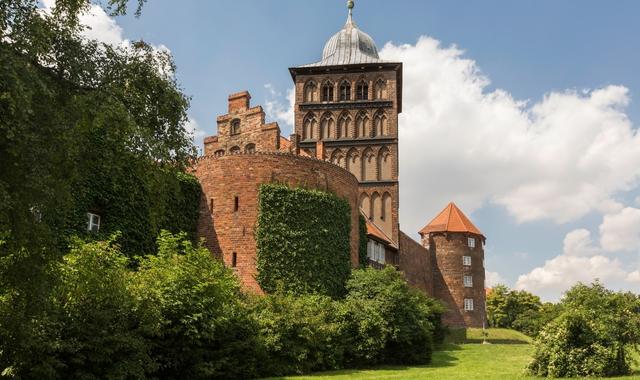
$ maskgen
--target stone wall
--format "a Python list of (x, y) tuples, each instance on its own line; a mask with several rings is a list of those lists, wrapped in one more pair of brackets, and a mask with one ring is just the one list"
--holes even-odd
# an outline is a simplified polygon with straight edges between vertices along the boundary
[(433, 272), (430, 252), (425, 248), (400, 230), (399, 253), (399, 266), (409, 284), (413, 287), (420, 290), (428, 296), (433, 296)]
[[(429, 238), (429, 246), (433, 264), (433, 293), (436, 298), (444, 302), (450, 308), (443, 316), (443, 323), (448, 326), (463, 327), (482, 327), (485, 319), (485, 295), (484, 284), (485, 280), (484, 259), (484, 254), (481, 237), (473, 234), (449, 232), (445, 233), (430, 233)], [(474, 311), (464, 311), (464, 302), (466, 298), (474, 300)], [(472, 276), (473, 287), (465, 287), (463, 278), (466, 274)], [(467, 240), (470, 236), (476, 239), (475, 248), (469, 248)], [(471, 266), (463, 265), (463, 256), (471, 256)]]
[(351, 231), (351, 260), (354, 267), (358, 267), (359, 230), (358, 183), (355, 177), (344, 169), (325, 161), (282, 153), (269, 153), (260, 152), (252, 154), (241, 154), (218, 157), (212, 156), (201, 157), (193, 167), (194, 174), (199, 178), (203, 192), (201, 203), (198, 235), (205, 239), (205, 245), (229, 267), (233, 267), (245, 289), (261, 292), (255, 278), (256, 272), (256, 250), (255, 231), (258, 209), (258, 194), (260, 185), (264, 183), (282, 183), (294, 187), (298, 186), (331, 192), (347, 199), (352, 208)]

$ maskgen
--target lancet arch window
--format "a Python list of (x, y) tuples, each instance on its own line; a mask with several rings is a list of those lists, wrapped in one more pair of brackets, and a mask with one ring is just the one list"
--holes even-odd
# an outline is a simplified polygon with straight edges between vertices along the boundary
[(302, 139), (305, 140), (309, 140), (315, 138), (315, 135), (317, 127), (317, 120), (314, 114), (312, 113), (306, 116), (303, 123)]
[(340, 87), (340, 101), (347, 101), (351, 100), (351, 84), (347, 81), (346, 80), (341, 82)]
[(365, 137), (369, 137), (369, 119), (366, 113), (362, 112), (357, 116), (355, 129), (355, 133), (353, 137), (360, 138)]
[(373, 136), (387, 136), (390, 134), (389, 132), (387, 116), (385, 115), (384, 111), (380, 111), (374, 116), (374, 121)]
[(334, 100), (334, 88), (333, 83), (332, 83), (328, 81), (323, 84), (322, 89), (322, 101), (325, 102), (330, 102)]
[(336, 138), (340, 139), (341, 138), (345, 138), (350, 135), (352, 126), (351, 125), (351, 118), (348, 113), (343, 113), (340, 117), (338, 121), (336, 132)]
[(356, 100), (368, 100), (368, 94), (369, 88), (368, 83), (364, 80), (360, 80), (362, 81), (359, 81), (356, 87)]
[(387, 97), (387, 87), (386, 83), (384, 79), (381, 78), (376, 81), (374, 88), (374, 95), (375, 99), (386, 99)]
[(335, 122), (332, 115), (329, 113), (325, 113), (322, 118), (320, 128), (320, 139), (331, 139), (335, 137)]
[(378, 153), (378, 172), (379, 180), (392, 180), (392, 155), (387, 147), (382, 147)]
[(317, 93), (317, 86), (315, 82), (314, 81), (310, 81), (305, 84), (304, 91), (304, 102), (315, 102), (318, 100)]
[(232, 135), (236, 135), (240, 133), (241, 128), (241, 123), (239, 119), (235, 119), (231, 121), (230, 134)]

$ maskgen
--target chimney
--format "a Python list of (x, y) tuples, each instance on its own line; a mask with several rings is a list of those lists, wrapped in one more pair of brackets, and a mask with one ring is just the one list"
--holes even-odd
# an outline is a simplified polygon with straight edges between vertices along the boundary
[(240, 113), (249, 109), (251, 96), (248, 91), (241, 92), (229, 95), (228, 100), (228, 114), (235, 113)]

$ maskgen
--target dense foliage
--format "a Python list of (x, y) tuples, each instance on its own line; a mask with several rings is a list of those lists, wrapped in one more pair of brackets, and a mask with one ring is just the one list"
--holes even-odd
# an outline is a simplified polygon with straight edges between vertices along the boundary
[(630, 350), (636, 349), (640, 341), (640, 300), (638, 296), (631, 293), (614, 292), (603, 287), (598, 281), (590, 286), (579, 284), (570, 289), (561, 301), (562, 314), (543, 328), (535, 342), (536, 347), (533, 360), (528, 367), (532, 374), (551, 377), (612, 376), (629, 374), (631, 366)]
[(359, 216), (359, 262), (361, 269), (368, 265), (367, 246), (368, 239), (367, 236), (367, 230), (366, 219), (361, 213)]
[(519, 291), (510, 289), (503, 285), (497, 285), (488, 293), (486, 302), (488, 323), (491, 327), (515, 329), (530, 336), (536, 336), (542, 327), (551, 320), (558, 316), (559, 312), (559, 306), (549, 303), (542, 303), (539, 297), (523, 290)]
[[(0, 1), (0, 164), (0, 299), (4, 300), (2, 314), (12, 316), (0, 326), (0, 341), (6, 347), (0, 354), (3, 367), (10, 366), (22, 347), (48, 346), (39, 341), (46, 327), (39, 323), (58, 310), (50, 295), (51, 289), (59, 289), (58, 277), (64, 275), (55, 270), (74, 235), (86, 229), (86, 211), (102, 212), (104, 232), (120, 231), (119, 242), (128, 253), (151, 253), (159, 229), (193, 231), (195, 209), (193, 205), (199, 191), (193, 179), (180, 174), (194, 152), (189, 134), (184, 129), (189, 101), (176, 83), (173, 63), (168, 53), (141, 42), (111, 46), (83, 39), (80, 34), (83, 28), (79, 21), (81, 14), (89, 10), (90, 2), (86, 0), (57, 0), (53, 9), (43, 11), (38, 0)], [(114, 13), (125, 14), (127, 2), (123, 0), (107, 0)]]
[[(139, 266), (129, 266), (129, 259), (112, 239), (86, 243), (77, 242), (61, 262), (49, 268), (55, 281), (44, 299), (48, 312), (39, 315), (33, 322), (36, 327), (34, 339), (0, 343), (0, 363), (4, 376), (22, 378), (162, 378), (227, 379), (282, 375), (373, 364), (425, 364), (431, 360), (432, 340), (443, 308), (440, 304), (409, 288), (400, 273), (391, 268), (380, 271), (369, 269), (355, 270), (349, 280), (346, 298), (336, 300), (324, 295), (280, 293), (247, 298), (241, 291), (238, 278), (203, 247), (193, 245), (184, 234), (174, 235), (164, 231), (158, 239), (158, 254), (138, 258)], [(10, 314), (12, 298), (5, 296), (0, 299), (0, 330), (8, 329), (19, 315)]]
[(297, 294), (310, 293), (318, 293), (334, 297), (342, 296), (345, 291), (345, 283), (351, 270), (350, 248), (351, 210), (348, 201), (333, 194), (316, 190), (293, 188), (276, 184), (264, 184), (260, 186), (259, 199), (259, 210), (256, 230), (258, 282), (266, 292), (273, 292), (277, 290), (291, 291)]

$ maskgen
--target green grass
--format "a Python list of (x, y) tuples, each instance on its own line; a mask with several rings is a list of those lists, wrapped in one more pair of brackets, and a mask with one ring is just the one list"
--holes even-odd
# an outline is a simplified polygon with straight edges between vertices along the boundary
[[(313, 380), (326, 379), (336, 380), (345, 379), (438, 379), (446, 380), (453, 379), (477, 380), (508, 379), (537, 379), (524, 374), (524, 369), (531, 357), (533, 347), (529, 344), (530, 338), (512, 330), (494, 329), (489, 330), (487, 340), (490, 344), (479, 344), (482, 340), (482, 329), (470, 329), (466, 331), (454, 330), (447, 338), (447, 342), (434, 353), (432, 363), (426, 366), (381, 367), (370, 369), (333, 371), (298, 377), (288, 377), (284, 379), (309, 379)], [(611, 379), (640, 380), (640, 372), (635, 376), (622, 377)]]

